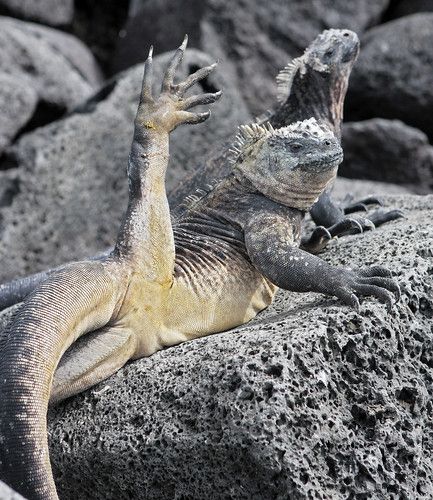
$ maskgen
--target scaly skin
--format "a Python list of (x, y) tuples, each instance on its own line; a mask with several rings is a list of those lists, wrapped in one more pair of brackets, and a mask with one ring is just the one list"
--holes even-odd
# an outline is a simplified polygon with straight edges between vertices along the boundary
[[(313, 41), (301, 57), (296, 59), (280, 73), (279, 80), (280, 104), (264, 119), (276, 127), (283, 127), (297, 121), (314, 117), (330, 126), (337, 137), (341, 138), (341, 128), (344, 100), (351, 71), (359, 50), (359, 41), (356, 34), (348, 30), (326, 30)], [(303, 241), (304, 248), (315, 253), (321, 250), (332, 237), (373, 227), (402, 216), (399, 211), (377, 212), (366, 218), (346, 218), (345, 215), (357, 210), (367, 210), (369, 205), (379, 203), (378, 199), (370, 198), (342, 208), (332, 200), (329, 188), (321, 197), (312, 209), (311, 213), (318, 227), (311, 236)], [(230, 171), (230, 148), (232, 144), (231, 140), (217, 148), (197, 170), (169, 194), (170, 205), (178, 217), (188, 207), (191, 196), (198, 191), (204, 190), (226, 176)], [(0, 285), (0, 311), (19, 302), (40, 283), (59, 268), (55, 268), (24, 278)], [(108, 255), (111, 250), (102, 255)]]
[[(196, 114), (186, 111), (195, 105), (215, 102), (220, 93), (183, 98), (185, 90), (210, 73), (214, 66), (203, 68), (179, 85), (173, 83), (174, 74), (185, 49), (185, 41), (175, 54), (164, 77), (161, 95), (156, 98), (151, 95), (151, 55), (146, 61), (141, 100), (136, 117), (134, 137), (128, 164), (129, 200), (127, 211), (112, 254), (98, 260), (71, 264), (51, 276), (28, 297), (10, 326), (0, 350), (0, 477), (30, 500), (57, 500), (57, 495), (49, 461), (46, 431), (46, 416), (49, 398), (60, 400), (85, 389), (111, 375), (128, 360), (150, 355), (164, 347), (225, 330), (245, 323), (270, 304), (278, 287), (300, 292), (313, 291), (339, 297), (345, 303), (358, 308), (358, 296), (373, 295), (390, 306), (400, 289), (382, 266), (359, 271), (332, 267), (317, 257), (299, 249), (301, 225), (304, 214), (333, 180), (342, 157), (342, 150), (333, 132), (313, 119), (279, 129), (258, 126), (242, 127), (232, 159), (232, 171), (209, 192), (191, 204), (172, 225), (165, 188), (165, 176), (168, 160), (169, 133), (182, 123), (199, 123), (208, 117), (210, 113)], [(71, 344), (90, 331), (96, 331), (96, 342), (81, 345), (79, 363), (70, 365), (67, 357), (58, 381), (53, 385), (53, 376), (60, 359)]]

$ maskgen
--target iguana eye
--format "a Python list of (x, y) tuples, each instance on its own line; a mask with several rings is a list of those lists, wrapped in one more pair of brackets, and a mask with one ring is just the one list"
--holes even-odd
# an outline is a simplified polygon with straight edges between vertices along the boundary
[(290, 151), (293, 152), (299, 152), (303, 147), (303, 145), (299, 143), (294, 143), (290, 144)]

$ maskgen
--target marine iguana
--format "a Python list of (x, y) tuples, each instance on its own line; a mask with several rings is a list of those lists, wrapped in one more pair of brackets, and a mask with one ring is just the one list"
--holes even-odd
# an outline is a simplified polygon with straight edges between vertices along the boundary
[[(351, 71), (359, 51), (359, 39), (353, 31), (331, 29), (323, 32), (311, 43), (302, 56), (294, 60), (283, 69), (277, 77), (279, 105), (260, 120), (261, 124), (267, 122), (278, 128), (297, 121), (313, 117), (328, 124), (333, 130), (337, 137), (341, 138), (341, 126), (344, 100)], [(342, 208), (330, 198), (330, 189), (327, 189), (312, 208), (311, 213), (318, 227), (309, 238), (304, 239), (302, 247), (315, 253), (322, 249), (331, 238), (352, 231), (361, 231), (366, 228), (373, 227), (401, 216), (401, 211), (377, 212), (366, 218), (348, 218), (344, 216), (358, 210), (366, 210), (368, 205), (380, 202), (374, 198), (368, 198)], [(188, 205), (188, 200), (195, 198), (195, 193), (200, 193), (225, 176), (230, 170), (230, 148), (233, 141), (229, 140), (225, 144), (218, 146), (205, 163), (175, 189), (169, 196), (170, 205), (178, 216)], [(25, 296), (47, 277), (61, 268), (61, 266), (0, 285), (0, 311), (23, 300)], [(100, 255), (103, 257), (111, 252), (110, 249)]]
[[(207, 119), (210, 113), (193, 113), (188, 109), (216, 101), (221, 93), (184, 97), (185, 91), (212, 71), (215, 65), (200, 69), (181, 83), (174, 84), (174, 75), (186, 47), (186, 38), (174, 55), (163, 78), (161, 95), (152, 96), (152, 50), (146, 61), (141, 95), (128, 164), (129, 196), (128, 208), (112, 254), (99, 260), (74, 263), (53, 274), (28, 296), (10, 325), (0, 347), (0, 478), (31, 500), (54, 500), (58, 498), (49, 460), (46, 417), (49, 398), (60, 400), (86, 389), (111, 375), (129, 360), (147, 356), (165, 347), (235, 327), (248, 321), (270, 304), (278, 287), (298, 292), (316, 292), (338, 297), (343, 303), (358, 308), (358, 296), (372, 295), (390, 306), (400, 290), (388, 271), (380, 265), (361, 270), (332, 267), (318, 257), (299, 249), (302, 219), (307, 211), (335, 177), (342, 155), (341, 145), (331, 130), (313, 118), (277, 130), (270, 125), (242, 126), (231, 154), (231, 171), (208, 192), (191, 204), (182, 215), (171, 220), (165, 186), (170, 134), (178, 125), (199, 123)], [(97, 331), (98, 345), (88, 344), (81, 349), (80, 363), (65, 364), (53, 387), (53, 376), (60, 359), (71, 344), (90, 331)]]

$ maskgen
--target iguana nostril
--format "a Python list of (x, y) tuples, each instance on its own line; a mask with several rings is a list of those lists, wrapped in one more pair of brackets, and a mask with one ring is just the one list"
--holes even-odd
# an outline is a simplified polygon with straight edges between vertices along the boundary
[(332, 144), (330, 140), (326, 140), (325, 143), (325, 145), (330, 146)]
[(348, 32), (344, 32), (343, 35), (345, 37), (349, 37), (349, 33)]

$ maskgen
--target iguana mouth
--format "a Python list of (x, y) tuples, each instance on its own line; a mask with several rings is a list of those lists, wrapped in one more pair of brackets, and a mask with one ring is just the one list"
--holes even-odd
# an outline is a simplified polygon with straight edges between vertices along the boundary
[(336, 168), (337, 164), (343, 160), (343, 154), (344, 153), (341, 152), (325, 157), (320, 160), (310, 162), (301, 164), (296, 167), (296, 169), (307, 169), (311, 167), (322, 167), (326, 166), (330, 169)]

